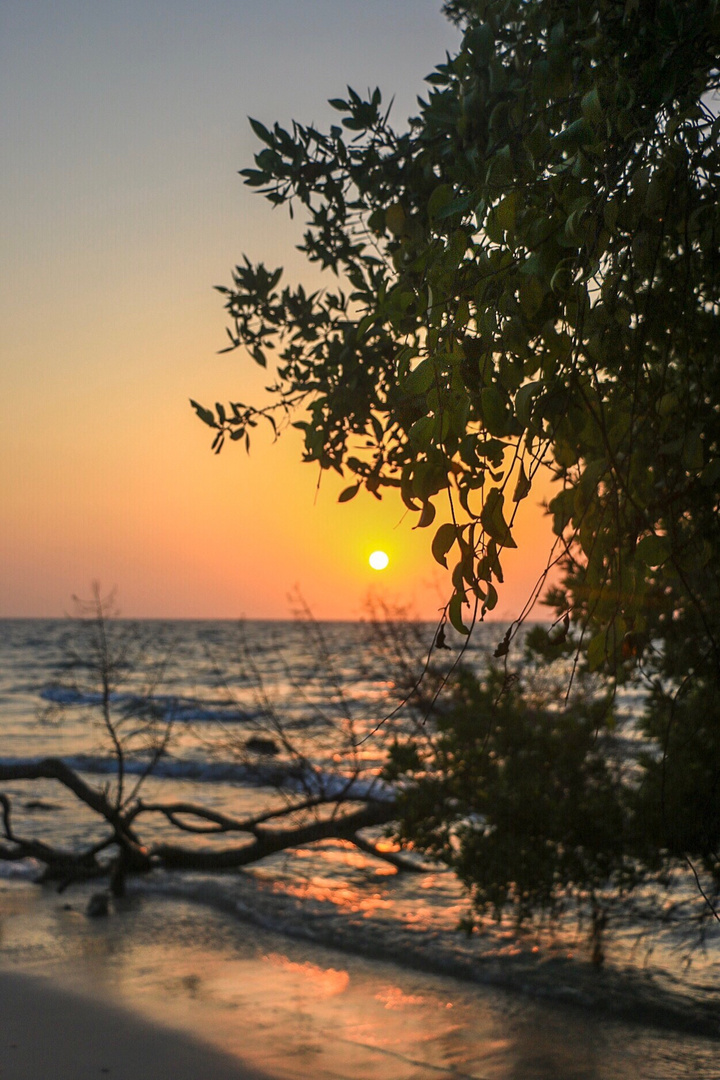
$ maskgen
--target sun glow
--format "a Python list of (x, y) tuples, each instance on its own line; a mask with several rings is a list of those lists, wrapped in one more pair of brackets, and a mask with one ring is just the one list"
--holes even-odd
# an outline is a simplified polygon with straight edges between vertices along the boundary
[(373, 552), (369, 557), (369, 563), (372, 568), (376, 570), (384, 570), (389, 565), (389, 556), (383, 551), (378, 550)]

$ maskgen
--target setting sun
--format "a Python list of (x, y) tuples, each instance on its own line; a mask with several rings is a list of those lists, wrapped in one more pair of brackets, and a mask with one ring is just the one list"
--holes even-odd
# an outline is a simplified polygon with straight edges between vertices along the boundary
[(373, 552), (369, 557), (369, 563), (372, 568), (376, 570), (382, 570), (388, 567), (389, 561), (388, 555), (383, 551), (378, 550)]

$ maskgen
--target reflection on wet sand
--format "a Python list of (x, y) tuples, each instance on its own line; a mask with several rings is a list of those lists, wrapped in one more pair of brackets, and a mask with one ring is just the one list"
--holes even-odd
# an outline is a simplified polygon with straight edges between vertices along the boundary
[(714, 1077), (715, 1043), (600, 1019), (592, 1015), (466, 984), (295, 942), (198, 905), (134, 895), (107, 920), (87, 920), (82, 890), (73, 893), (71, 905), (51, 892), (0, 887), (0, 930), (5, 965), (51, 974), (61, 982), (123, 1004), (154, 1020), (198, 1035), (218, 1048), (255, 1063), (283, 1080), (358, 1080), (425, 1080), (430, 1077), (485, 1080), (667, 1080), (692, 1075), (698, 1079)]

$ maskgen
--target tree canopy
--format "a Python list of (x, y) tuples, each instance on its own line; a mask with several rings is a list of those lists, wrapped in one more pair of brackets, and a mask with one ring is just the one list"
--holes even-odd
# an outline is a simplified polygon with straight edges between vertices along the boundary
[[(712, 0), (449, 0), (444, 10), (462, 28), (462, 45), (427, 77), (428, 90), (408, 128), (395, 131), (378, 91), (331, 100), (340, 121), (326, 133), (295, 122), (290, 130), (251, 121), (262, 146), (243, 178), (273, 203), (301, 209), (308, 222), (301, 251), (338, 280), (315, 292), (280, 284), (282, 274), (244, 260), (225, 289), (231, 349), (244, 346), (258, 364), (274, 369), (270, 405), (194, 406), (215, 432), (214, 448), (244, 438), (259, 421), (294, 422), (304, 433), (305, 459), (349, 477), (341, 502), (365, 488), (378, 497), (394, 488), (422, 527), (431, 527), (442, 499), (450, 505), (450, 519), (433, 532), (432, 555), (452, 572), (449, 620), (462, 633), (497, 605), (504, 550), (513, 547), (515, 511), (548, 465), (559, 485), (549, 506), (563, 578), (549, 596), (558, 618), (552, 635), (535, 634), (534, 645), (550, 659), (572, 649), (581, 667), (613, 681), (641, 678), (648, 694), (643, 733), (653, 747), (643, 764), (648, 802), (636, 810), (659, 849), (678, 857), (698, 856), (720, 882), (720, 327), (720, 121), (717, 110), (720, 5)], [(507, 656), (518, 624), (512, 624), (495, 655)]]
[(453, 520), (435, 533), (432, 549), (439, 562), (455, 561), (450, 619), (461, 629), (477, 599), (483, 612), (495, 606), (504, 548), (513, 546), (514, 507), (529, 495), (541, 461), (551, 462), (563, 484), (550, 507), (556, 533), (582, 573), (567, 607), (585, 621), (593, 666), (636, 650), (658, 596), (668, 589), (697, 611), (716, 664), (717, 550), (718, 450), (719, 121), (714, 114), (720, 17), (716, 3), (618, 0), (477, 0), (446, 4), (448, 14), (465, 27), (460, 50), (428, 76), (429, 91), (408, 131), (393, 130), (379, 92), (330, 101), (342, 119), (326, 134), (295, 122), (290, 131), (250, 121), (263, 146), (243, 177), (275, 204), (300, 205), (309, 220), (302, 249), (310, 261), (337, 274), (338, 286), (309, 294), (301, 286), (280, 288), (281, 271), (243, 263), (225, 292), (232, 348), (244, 345), (259, 364), (274, 366), (273, 405), (255, 409), (238, 402), (197, 412), (216, 430), (216, 450), (226, 436), (243, 440), (260, 417), (271, 419), (301, 406), (306, 459), (353, 477), (340, 499), (350, 499), (362, 484), (375, 495), (396, 487), (423, 527), (432, 525), (439, 496), (451, 499)]

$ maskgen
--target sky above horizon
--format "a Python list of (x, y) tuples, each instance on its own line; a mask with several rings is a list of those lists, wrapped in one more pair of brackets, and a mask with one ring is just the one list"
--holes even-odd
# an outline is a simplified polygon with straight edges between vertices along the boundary
[[(325, 476), (318, 491), (316, 468), (302, 464), (299, 432), (289, 432), (277, 444), (261, 431), (248, 455), (236, 445), (212, 456), (209, 433), (188, 406), (191, 397), (205, 403), (259, 397), (268, 377), (238, 352), (218, 356), (226, 340), (222, 299), (212, 286), (229, 283), (231, 269), (244, 255), (284, 269), (288, 281), (310, 279), (296, 245), (303, 227), (244, 187), (237, 171), (250, 165), (257, 146), (246, 117), (286, 124), (293, 118), (326, 127), (336, 116), (325, 102), (351, 85), (362, 91), (379, 85), (398, 125), (415, 111), (424, 76), (454, 48), (459, 34), (440, 13), (440, 0), (171, 0), (5, 0), (0, 9), (0, 87), (5, 106), (0, 122), (7, 166), (0, 177), (2, 248), (0, 443), (0, 616), (59, 616), (72, 609), (72, 594), (88, 595), (91, 581), (116, 590), (123, 614), (139, 617), (287, 617), (297, 587), (318, 618), (358, 618), (369, 591), (432, 619), (449, 595), (449, 580), (429, 552), (432, 530), (414, 530), (399, 500), (361, 495), (339, 506), (340, 478)], [(532, 494), (518, 523), (519, 552), (509, 553), (497, 616), (517, 616), (547, 558), (549, 528)], [(387, 550), (391, 564), (381, 572), (368, 567), (373, 549)]]

